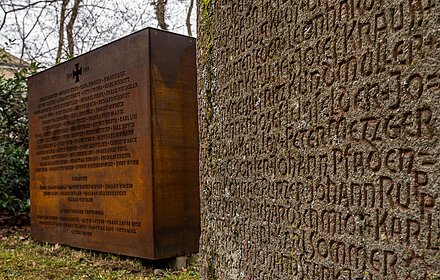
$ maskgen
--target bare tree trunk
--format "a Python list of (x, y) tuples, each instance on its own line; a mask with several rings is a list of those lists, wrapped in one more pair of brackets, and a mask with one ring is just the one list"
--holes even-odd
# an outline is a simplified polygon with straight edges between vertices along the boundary
[(167, 0), (157, 0), (153, 2), (155, 7), (156, 16), (158, 23), (159, 27), (164, 30), (168, 30), (168, 26), (165, 21), (165, 12), (166, 8)]
[(186, 20), (186, 24), (188, 35), (192, 37), (191, 22), (191, 16), (193, 8), (194, 2), (194, 0), (190, 0), (190, 4), (188, 10)]
[(64, 28), (66, 16), (66, 11), (69, 0), (63, 0), (61, 5), (60, 21), (59, 28), (58, 47), (57, 51), (56, 60), (57, 64), (60, 61), (64, 44)]
[(71, 11), (71, 15), (68, 23), (66, 27), (67, 38), (68, 48), (68, 55), (69, 57), (73, 57), (74, 53), (74, 47), (73, 30), (74, 24), (76, 20), (79, 8), (79, 3), (80, 5), (81, 0), (75, 0)]

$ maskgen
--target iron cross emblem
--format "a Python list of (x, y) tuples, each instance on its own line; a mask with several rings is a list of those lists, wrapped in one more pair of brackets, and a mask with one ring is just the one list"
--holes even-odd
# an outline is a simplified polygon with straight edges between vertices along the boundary
[(82, 67), (79, 67), (79, 63), (77, 63), (76, 65), (75, 63), (75, 68), (77, 69), (73, 70), (73, 77), (75, 80), (75, 82), (79, 82), (79, 76), (82, 75)]

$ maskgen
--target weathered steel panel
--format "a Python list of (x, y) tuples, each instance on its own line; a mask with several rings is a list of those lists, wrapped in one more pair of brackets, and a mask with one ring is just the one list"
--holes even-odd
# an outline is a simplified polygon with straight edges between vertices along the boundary
[[(167, 163), (167, 172), (171, 174), (173, 169), (180, 170), (181, 162), (187, 160), (185, 147), (165, 145), (162, 150), (156, 150), (161, 144), (152, 142), (175, 137), (191, 142), (188, 147), (197, 147), (197, 107), (181, 104), (186, 98), (195, 99), (195, 39), (151, 29), (146, 29), (49, 69), (29, 78), (29, 130), (32, 231), (32, 237), (38, 240), (152, 259), (164, 258), (197, 251), (198, 247), (195, 243), (185, 247), (179, 240), (185, 240), (192, 234), (191, 240), (197, 240), (199, 231), (198, 196), (194, 197), (193, 193), (198, 193), (198, 167), (191, 162), (198, 157), (197, 149), (193, 152), (186, 177), (181, 181), (174, 177), (167, 181), (162, 180), (160, 167)], [(157, 127), (163, 123), (154, 121), (157, 110), (152, 102), (155, 88), (150, 81), (157, 63), (173, 69), (174, 84), (166, 88), (171, 97), (169, 105), (166, 109), (171, 115), (181, 116), (178, 128), (166, 123), (167, 129)], [(151, 33), (163, 34), (169, 42), (177, 41), (179, 45), (155, 43), (155, 47), (160, 48), (171, 58), (163, 62), (153, 62), (150, 56), (154, 52), (150, 38)], [(162, 230), (158, 231), (156, 225), (163, 225), (173, 231), (168, 233), (172, 245), (164, 254), (156, 249), (167, 245), (157, 243)], [(169, 205), (169, 211), (179, 210), (170, 216), (162, 215), (156, 209), (159, 201)], [(190, 221), (189, 226), (182, 228), (173, 224), (181, 219)], [(161, 131), (160, 137), (153, 138), (156, 130)], [(180, 68), (176, 67), (182, 60), (187, 62)], [(188, 110), (195, 110), (187, 114), (179, 112)], [(174, 205), (186, 205), (182, 208), (175, 208)], [(181, 84), (189, 84), (185, 89)], [(163, 80), (170, 80), (166, 75)]]

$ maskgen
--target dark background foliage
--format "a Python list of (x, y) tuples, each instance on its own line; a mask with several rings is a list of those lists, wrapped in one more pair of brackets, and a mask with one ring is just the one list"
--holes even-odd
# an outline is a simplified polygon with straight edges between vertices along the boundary
[(32, 63), (31, 65), (18, 71), (13, 78), (8, 79), (1, 75), (0, 78), (0, 210), (4, 210), (15, 213), (26, 212), (29, 210), (29, 175), (28, 152), (28, 132), (27, 101), (27, 89), (26, 78), (36, 71), (37, 65)]

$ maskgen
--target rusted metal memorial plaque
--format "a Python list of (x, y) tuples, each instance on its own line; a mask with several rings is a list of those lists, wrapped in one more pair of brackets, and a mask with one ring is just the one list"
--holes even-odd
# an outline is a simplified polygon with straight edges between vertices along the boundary
[(29, 131), (32, 229), (32, 237), (38, 240), (152, 259), (167, 258), (198, 251), (199, 225), (198, 152), (195, 51), (195, 39), (152, 29), (146, 29), (35, 75), (29, 79)]

